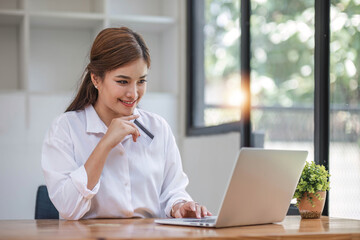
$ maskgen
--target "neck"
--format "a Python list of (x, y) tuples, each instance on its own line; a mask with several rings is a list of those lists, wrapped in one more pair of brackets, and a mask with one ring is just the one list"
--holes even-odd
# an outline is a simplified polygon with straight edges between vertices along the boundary
[(117, 117), (116, 114), (105, 106), (100, 106), (99, 102), (98, 101), (94, 104), (94, 108), (97, 113), (99, 117), (104, 123), (107, 127), (109, 126), (112, 120), (113, 119)]

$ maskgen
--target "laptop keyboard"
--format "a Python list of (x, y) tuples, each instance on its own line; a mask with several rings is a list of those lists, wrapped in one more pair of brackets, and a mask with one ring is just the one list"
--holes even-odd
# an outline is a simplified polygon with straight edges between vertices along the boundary
[(183, 219), (183, 222), (189, 222), (204, 223), (214, 223), (216, 222), (216, 218), (204, 218), (200, 219)]

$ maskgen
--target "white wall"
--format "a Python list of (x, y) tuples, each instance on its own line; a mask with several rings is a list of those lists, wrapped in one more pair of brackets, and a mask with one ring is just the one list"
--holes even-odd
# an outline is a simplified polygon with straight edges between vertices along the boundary
[(187, 189), (194, 200), (205, 205), (214, 215), (218, 212), (222, 199), (224, 193), (239, 149), (240, 137), (239, 133), (233, 133), (229, 134), (199, 137), (188, 137), (184, 139), (182, 146), (182, 151), (183, 167), (189, 178), (190, 183)]
[[(26, 96), (26, 94), (15, 92), (3, 93), (0, 96), (0, 112), (2, 113), (0, 125), (0, 191), (1, 195), (0, 200), (0, 219), (34, 219), (36, 192), (37, 188), (40, 184), (44, 184), (44, 180), (41, 168), (41, 153), (42, 141), (46, 131), (55, 117), (65, 110), (66, 105), (71, 97), (69, 94), (60, 94), (45, 97), (41, 95)], [(30, 108), (30, 111), (25, 110)]]

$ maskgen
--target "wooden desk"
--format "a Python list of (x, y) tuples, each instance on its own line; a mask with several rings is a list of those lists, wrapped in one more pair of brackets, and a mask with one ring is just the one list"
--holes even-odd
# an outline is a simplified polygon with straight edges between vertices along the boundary
[(154, 223), (152, 219), (100, 219), (75, 221), (53, 220), (4, 220), (0, 221), (0, 239), (103, 239), (208, 239), (313, 239), (360, 239), (360, 220), (336, 219), (326, 217), (316, 220), (302, 220), (296, 216), (288, 216), (281, 224), (272, 224), (218, 229), (159, 225)]

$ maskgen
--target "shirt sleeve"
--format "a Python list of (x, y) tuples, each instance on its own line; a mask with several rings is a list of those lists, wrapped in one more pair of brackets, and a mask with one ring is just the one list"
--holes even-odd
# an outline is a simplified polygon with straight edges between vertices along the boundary
[(164, 212), (167, 217), (171, 217), (171, 211), (173, 204), (182, 200), (187, 201), (192, 201), (191, 196), (186, 192), (186, 188), (189, 182), (187, 175), (183, 171), (180, 154), (174, 137), (170, 128), (168, 124), (165, 122), (166, 129), (165, 134), (165, 147), (164, 152), (165, 160), (164, 179), (161, 191), (160, 199), (160, 203)]
[(62, 218), (70, 220), (76, 220), (81, 218), (90, 210), (91, 200), (98, 191), (100, 184), (100, 180), (93, 189), (89, 190), (87, 187), (87, 174), (84, 165), (79, 166), (76, 162), (71, 138), (67, 122), (62, 118), (55, 121), (45, 137), (42, 150), (42, 167), (50, 198)]

